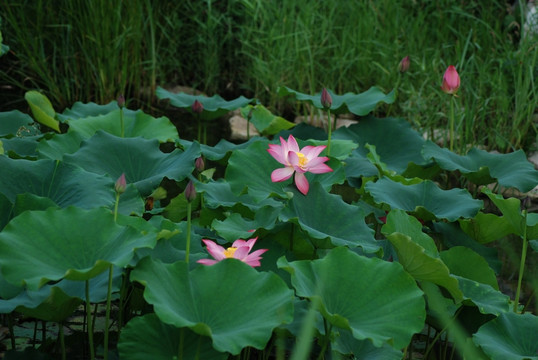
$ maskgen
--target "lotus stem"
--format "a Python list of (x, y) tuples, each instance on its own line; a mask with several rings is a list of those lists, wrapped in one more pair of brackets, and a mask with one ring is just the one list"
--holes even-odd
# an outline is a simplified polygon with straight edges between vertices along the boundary
[(117, 191), (116, 193), (115, 203), (114, 210), (114, 222), (117, 222), (117, 217), (118, 211), (119, 199), (120, 195)]
[(191, 218), (192, 208), (191, 201), (188, 201), (187, 206), (187, 230), (186, 249), (185, 260), (188, 265), (189, 262), (190, 251), (191, 233)]
[(181, 328), (180, 331), (180, 338), (178, 350), (178, 360), (183, 360), (183, 352), (185, 333), (185, 328)]
[(123, 108), (120, 108), (120, 121), (121, 135), (122, 139), (124, 136), (124, 115)]
[(59, 337), (61, 349), (61, 356), (62, 360), (66, 360), (66, 355), (65, 340), (64, 336), (63, 323), (61, 322), (58, 323), (59, 329)]
[(520, 266), (519, 270), (518, 281), (515, 298), (513, 311), (516, 313), (518, 312), (518, 308), (521, 289), (522, 280), (523, 276), (527, 250), (527, 209), (523, 210), (525, 219), (524, 223), (523, 236), (523, 240), (522, 251), (520, 261)]
[(327, 151), (327, 155), (330, 156), (331, 144), (332, 127), (331, 120), (331, 114), (330, 109), (327, 109), (328, 121), (328, 142)]
[(85, 280), (85, 286), (86, 308), (86, 312), (88, 328), (88, 338), (90, 354), (90, 360), (95, 360), (95, 355), (93, 337), (93, 321), (91, 311), (91, 307), (89, 289), (89, 280)]
[(109, 334), (109, 326), (110, 318), (111, 300), (112, 284), (113, 276), (113, 267), (112, 263), (109, 267), (108, 288), (106, 303), (105, 327), (104, 332), (104, 360), (108, 360), (108, 354)]
[(454, 137), (454, 100), (455, 102), (454, 96), (452, 96), (450, 102), (450, 107), (449, 120), (450, 124), (449, 135), (450, 138), (449, 143), (449, 147), (450, 151), (453, 151)]

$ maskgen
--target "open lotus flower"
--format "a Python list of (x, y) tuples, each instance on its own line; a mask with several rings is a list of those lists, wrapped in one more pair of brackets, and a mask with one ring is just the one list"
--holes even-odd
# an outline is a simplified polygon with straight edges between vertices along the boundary
[(206, 244), (208, 252), (215, 259), (201, 259), (196, 262), (206, 265), (211, 265), (228, 258), (234, 258), (242, 261), (253, 267), (257, 267), (261, 265), (260, 261), (261, 257), (260, 255), (269, 250), (267, 249), (260, 249), (250, 253), (258, 237), (246, 241), (241, 239), (234, 241), (231, 247), (225, 248), (210, 240), (202, 239), (202, 241)]
[(458, 73), (456, 69), (453, 65), (450, 65), (445, 72), (443, 78), (442, 86), (441, 87), (442, 91), (448, 94), (455, 94), (458, 90), (460, 86), (460, 78)]
[(330, 159), (327, 157), (321, 157), (317, 156), (327, 147), (323, 145), (319, 146), (306, 146), (300, 149), (294, 137), (290, 135), (287, 142), (280, 136), (281, 145), (270, 144), (268, 151), (276, 160), (286, 167), (274, 170), (271, 175), (272, 182), (279, 182), (287, 180), (295, 173), (295, 183), (300, 192), (306, 195), (309, 189), (309, 184), (304, 174), (306, 172), (318, 174), (334, 171), (324, 163)]

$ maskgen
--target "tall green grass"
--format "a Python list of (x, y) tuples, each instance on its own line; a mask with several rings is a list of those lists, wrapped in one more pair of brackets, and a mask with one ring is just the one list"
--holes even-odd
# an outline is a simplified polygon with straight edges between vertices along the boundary
[[(459, 151), (464, 151), (467, 144), (480, 145), (505, 152), (520, 148), (529, 150), (536, 139), (536, 129), (533, 119), (537, 103), (535, 77), (537, 73), (536, 38), (520, 39), (519, 28), (525, 11), (513, 12), (503, 0), (481, 1), (475, 0), (403, 1), (375, 0), (316, 2), (301, 0), (280, 1), (250, 0), (153, 1), (139, 0), (112, 2), (103, 0), (81, 1), (6, 0), (0, 3), (0, 15), (3, 19), (4, 42), (11, 47), (11, 53), (0, 60), (0, 81), (12, 90), (43, 89), (59, 109), (78, 101), (108, 102), (124, 91), (131, 100), (141, 100), (136, 106), (145, 107), (151, 105), (142, 94), (148, 94), (151, 101), (155, 87), (179, 84), (193, 87), (210, 95), (217, 93), (227, 98), (243, 95), (255, 97), (277, 114), (290, 117), (300, 111), (294, 103), (276, 95), (277, 86), (285, 86), (305, 92), (315, 93), (326, 87), (339, 93), (364, 91), (375, 84), (388, 93), (398, 82), (398, 62), (408, 54), (411, 59), (411, 68), (400, 79), (397, 102), (390, 106), (381, 105), (375, 112), (380, 116), (390, 115), (406, 118), (420, 131), (434, 135), (433, 129), (446, 129), (449, 100), (440, 90), (443, 73), (448, 65), (455, 65), (462, 79), (456, 111), (456, 128)], [(521, 0), (516, 10), (525, 6)]]

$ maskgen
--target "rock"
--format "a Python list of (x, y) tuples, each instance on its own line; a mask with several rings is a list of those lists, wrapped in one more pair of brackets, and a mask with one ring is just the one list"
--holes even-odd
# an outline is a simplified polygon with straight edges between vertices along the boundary
[[(322, 128), (327, 130), (327, 119), (328, 119), (327, 115), (323, 114), (324, 115), (302, 116), (298, 116), (293, 120), (297, 124), (304, 122), (310, 125)], [(353, 114), (344, 114), (337, 117), (336, 128), (343, 127), (348, 127), (353, 124), (357, 123), (357, 121), (353, 119)], [(331, 116), (332, 121), (334, 121), (334, 115)]]
[(259, 133), (252, 123), (249, 124), (246, 119), (237, 114), (230, 117), (229, 122), (231, 131), (230, 140), (248, 140), (247, 131), (247, 123), (249, 126), (249, 133), (250, 137), (257, 136), (261, 135)]

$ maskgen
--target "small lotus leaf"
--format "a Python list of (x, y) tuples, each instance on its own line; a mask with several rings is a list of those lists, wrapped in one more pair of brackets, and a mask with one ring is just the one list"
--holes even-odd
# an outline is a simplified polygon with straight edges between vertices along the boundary
[(400, 264), (357, 255), (344, 247), (332, 249), (324, 258), (317, 260), (305, 260), (289, 262), (283, 257), (279, 259), (278, 266), (291, 274), (292, 283), (298, 296), (313, 299), (318, 298), (321, 302), (320, 312), (330, 323), (338, 327), (350, 330), (355, 338), (361, 340), (370, 339), (377, 348), (387, 342), (395, 348), (402, 348), (407, 346), (413, 334), (422, 330), (426, 316), (423, 294), (412, 277), (404, 271)]
[(58, 120), (55, 119), (56, 113), (50, 101), (46, 96), (41, 93), (37, 91), (32, 90), (25, 93), (25, 98), (29, 105), (31, 109), (35, 119), (40, 123), (58, 132), (60, 132)]
[(490, 321), (482, 326), (473, 337), (473, 341), (482, 348), (485, 353), (493, 360), (521, 359), (536, 360), (538, 359), (538, 326), (538, 317), (530, 313), (522, 314), (516, 314), (512, 312), (501, 313), (496, 319)]
[(433, 159), (439, 164), (442, 169), (453, 171), (457, 170), (466, 176), (473, 182), (478, 185), (483, 185), (491, 183), (496, 180), (501, 186), (508, 187), (513, 187), (523, 192), (531, 191), (538, 182), (538, 172), (528, 160), (524, 153), (520, 150), (506, 154), (495, 154), (479, 149), (473, 148), (464, 156), (456, 154), (445, 148), (441, 148), (433, 142), (429, 141), (424, 144), (423, 154), (426, 159)]
[(461, 217), (466, 218), (474, 217), (483, 206), (483, 202), (472, 198), (468, 191), (456, 188), (448, 190), (441, 190), (434, 182), (427, 180), (419, 184), (409, 185), (404, 185), (384, 177), (375, 182), (369, 182), (365, 187), (377, 203), (385, 203), (389, 205), (393, 208), (414, 212), (422, 210), (426, 214), (420, 214), (431, 218), (446, 219), (450, 221), (455, 221)]
[(395, 232), (397, 232), (410, 237), (412, 241), (416, 242), (421, 247), (422, 247), (427, 255), (434, 257), (438, 257), (438, 251), (433, 239), (422, 231), (422, 225), (415, 217), (408, 215), (405, 211), (397, 209), (393, 209), (388, 214), (386, 218), (386, 223), (382, 228), (382, 233), (386, 236)]
[(353, 337), (352, 333), (350, 331), (339, 329), (338, 331), (338, 335), (333, 342), (332, 348), (340, 354), (347, 355), (352, 354), (355, 359), (382, 360), (401, 360), (403, 355), (401, 351), (394, 348), (387, 344), (384, 344), (380, 347), (374, 346), (370, 340), (359, 340)]
[(470, 300), (477, 306), (480, 313), (498, 315), (509, 311), (510, 299), (508, 296), (495, 289), (489, 285), (456, 275), (452, 275), (458, 280), (459, 286), (463, 294), (464, 298)]
[(179, 327), (188, 327), (195, 332), (212, 338), (214, 349), (223, 352), (227, 351), (234, 355), (239, 354), (243, 348), (249, 346), (259, 349), (264, 349), (271, 337), (273, 329), (282, 324), (291, 322), (293, 315), (293, 293), (276, 274), (257, 271), (248, 265), (235, 259), (228, 259), (211, 266), (200, 265), (189, 272), (186, 262), (177, 262), (173, 264), (165, 264), (145, 257), (131, 273), (131, 279), (145, 285), (144, 297), (148, 303), (152, 304), (157, 315), (162, 322)]
[(440, 253), (440, 257), (450, 270), (450, 273), (491, 286), (494, 290), (499, 290), (496, 274), (484, 258), (471, 249), (463, 246), (455, 246)]
[[(118, 343), (118, 350), (121, 358), (133, 360), (168, 360), (176, 358), (181, 358), (187, 360), (201, 359), (222, 360), (227, 359), (229, 354), (225, 353), (219, 353), (213, 349), (208, 338), (197, 334), (185, 328), (181, 329), (161, 322), (155, 314), (149, 314), (131, 319), (121, 333), (121, 337)], [(184, 346), (179, 356), (180, 343), (180, 339), (183, 339)]]
[(159, 86), (156, 91), (156, 96), (160, 99), (170, 99), (170, 104), (179, 108), (185, 108), (190, 110), (195, 101), (198, 100), (203, 106), (203, 111), (200, 115), (201, 119), (208, 121), (216, 119), (226, 114), (231, 111), (241, 108), (249, 104), (252, 100), (242, 96), (228, 102), (218, 95), (215, 95), (211, 97), (207, 97), (202, 95), (192, 95), (184, 93), (173, 93)]
[(11, 111), (5, 112), (0, 112), (0, 137), (15, 136), (22, 130), (29, 126), (33, 123), (33, 119), (27, 114), (22, 113), (18, 110)]
[(288, 207), (284, 209), (280, 216), (280, 220), (285, 222), (290, 221), (295, 222), (312, 237), (316, 239), (329, 239), (334, 246), (345, 246), (356, 247), (360, 246), (365, 252), (372, 253), (377, 251), (381, 248), (374, 237), (374, 230), (368, 227), (365, 222), (365, 214), (362, 209), (356, 206), (345, 203), (340, 196), (331, 194), (325, 191), (319, 183), (313, 183), (309, 191), (308, 196), (304, 196), (296, 190), (293, 190), (294, 197), (290, 200)]
[(289, 129), (297, 125), (279, 116), (272, 114), (267, 108), (260, 104), (256, 105), (249, 105), (241, 109), (241, 115), (252, 123), (261, 134), (266, 135), (273, 135), (279, 133), (280, 131)]
[[(395, 98), (395, 91), (393, 90), (387, 94), (383, 93), (379, 88), (374, 86), (362, 93), (357, 94), (349, 92), (342, 95), (335, 94), (332, 90), (327, 90), (332, 99), (332, 104), (330, 108), (331, 112), (338, 114), (350, 112), (357, 115), (362, 116), (366, 115), (374, 110), (377, 105), (381, 102), (388, 104), (394, 103)], [(298, 101), (307, 101), (317, 108), (324, 109), (324, 107), (321, 103), (321, 91), (313, 95), (305, 94), (291, 89), (287, 87), (279, 87), (276, 92), (281, 96), (293, 95)]]
[(0, 264), (4, 278), (14, 284), (27, 284), (29, 289), (36, 290), (48, 282), (62, 279), (77, 280), (89, 280), (109, 268), (110, 264), (122, 267), (128, 264), (136, 248), (154, 246), (157, 238), (153, 232), (145, 235), (130, 226), (121, 226), (115, 223), (109, 210), (101, 208), (86, 210), (73, 207), (63, 209), (51, 208), (45, 211), (27, 211), (13, 219), (0, 234)]

